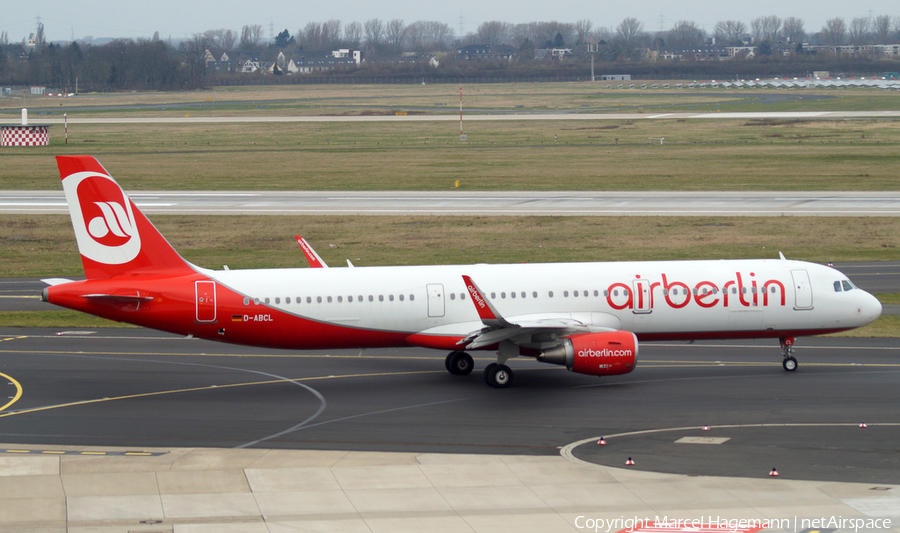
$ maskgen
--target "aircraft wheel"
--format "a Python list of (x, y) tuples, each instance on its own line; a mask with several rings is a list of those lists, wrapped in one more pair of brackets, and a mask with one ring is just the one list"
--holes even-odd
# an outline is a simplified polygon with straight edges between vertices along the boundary
[(459, 351), (454, 351), (448, 355), (445, 361), (445, 366), (450, 373), (454, 375), (467, 375), (471, 373), (474, 367), (474, 361), (472, 357), (465, 352)]
[(795, 371), (798, 366), (798, 361), (792, 356), (784, 358), (783, 363), (783, 367), (785, 371)]
[(513, 373), (511, 369), (505, 365), (501, 365), (494, 363), (485, 368), (484, 378), (487, 384), (495, 388), (506, 388), (511, 385), (513, 378)]

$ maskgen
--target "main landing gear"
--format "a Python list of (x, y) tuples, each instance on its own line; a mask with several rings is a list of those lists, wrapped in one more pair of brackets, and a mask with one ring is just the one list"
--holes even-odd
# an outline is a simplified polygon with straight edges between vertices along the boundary
[[(513, 377), (513, 372), (506, 364), (491, 363), (484, 369), (484, 380), (490, 386), (496, 388), (505, 388), (511, 385)], [(461, 351), (455, 351), (448, 354), (445, 360), (445, 367), (451, 374), (458, 375), (468, 375), (474, 370), (474, 362), (472, 357), (468, 353)]]
[(780, 342), (783, 358), (783, 367), (785, 371), (795, 371), (798, 366), (798, 361), (793, 355), (793, 350), (794, 338), (787, 337), (789, 338), (781, 338)]
[(474, 362), (472, 357), (468, 353), (461, 351), (454, 351), (448, 355), (445, 361), (445, 367), (452, 375), (467, 375), (471, 373), (474, 368)]
[(484, 369), (484, 381), (490, 386), (496, 388), (505, 388), (511, 385), (513, 378), (513, 372), (509, 367), (503, 364), (491, 363)]

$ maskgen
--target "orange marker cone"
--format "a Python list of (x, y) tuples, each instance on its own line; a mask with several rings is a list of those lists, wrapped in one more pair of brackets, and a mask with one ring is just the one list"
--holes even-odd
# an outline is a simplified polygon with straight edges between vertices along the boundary
[(632, 458), (630, 456), (624, 464), (630, 466), (635, 464)]
[(601, 437), (598, 442), (597, 444), (602, 446), (607, 444), (606, 440), (602, 437)]
[(769, 474), (770, 477), (776, 477), (780, 475), (774, 466), (772, 470)]

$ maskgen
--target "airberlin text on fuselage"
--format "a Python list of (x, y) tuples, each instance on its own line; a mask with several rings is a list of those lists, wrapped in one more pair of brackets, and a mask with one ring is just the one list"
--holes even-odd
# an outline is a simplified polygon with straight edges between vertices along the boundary
[(655, 308), (658, 304), (660, 296), (667, 307), (681, 309), (693, 303), (702, 308), (712, 308), (717, 306), (730, 307), (784, 306), (786, 302), (785, 285), (780, 281), (773, 279), (762, 281), (756, 279), (755, 272), (744, 275), (736, 271), (733, 279), (718, 283), (704, 280), (690, 286), (684, 282), (670, 279), (665, 273), (661, 274), (661, 281), (652, 282), (637, 275), (633, 281), (633, 286), (620, 282), (611, 284), (606, 291), (606, 299), (611, 308), (619, 310)]

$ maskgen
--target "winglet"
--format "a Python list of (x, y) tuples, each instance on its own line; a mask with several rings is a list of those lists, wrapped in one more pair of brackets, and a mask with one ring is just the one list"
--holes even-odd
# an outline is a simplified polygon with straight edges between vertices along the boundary
[(467, 291), (470, 295), (479, 317), (485, 325), (493, 327), (508, 327), (512, 325), (503, 318), (497, 311), (492, 304), (469, 276), (462, 275)]
[(308, 262), (310, 267), (315, 268), (328, 268), (328, 266), (302, 236), (294, 235), (295, 239), (302, 251)]

